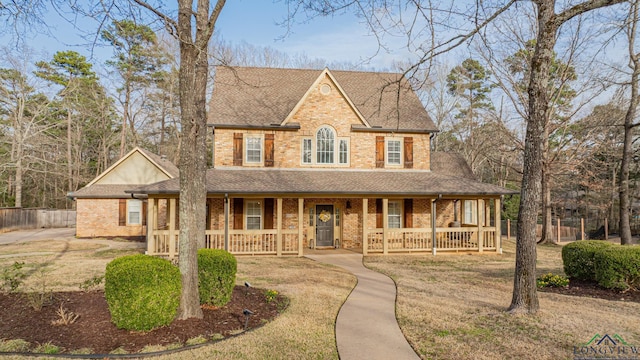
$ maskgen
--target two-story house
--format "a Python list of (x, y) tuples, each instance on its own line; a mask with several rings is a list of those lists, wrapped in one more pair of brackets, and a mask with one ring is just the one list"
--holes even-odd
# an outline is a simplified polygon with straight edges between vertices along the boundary
[[(212, 168), (207, 171), (207, 225), (205, 247), (226, 248), (233, 253), (252, 254), (302, 255), (304, 248), (347, 248), (369, 253), (459, 251), (500, 251), (500, 196), (513, 193), (500, 187), (476, 181), (466, 163), (457, 155), (431, 152), (431, 139), (438, 130), (403, 74), (344, 71), (232, 67), (218, 67), (215, 74), (214, 87), (209, 110), (209, 122), (214, 132)], [(129, 191), (148, 196), (148, 254), (175, 256), (178, 248), (177, 208), (179, 193), (179, 179), (175, 178)], [(159, 217), (168, 219), (158, 224)]]

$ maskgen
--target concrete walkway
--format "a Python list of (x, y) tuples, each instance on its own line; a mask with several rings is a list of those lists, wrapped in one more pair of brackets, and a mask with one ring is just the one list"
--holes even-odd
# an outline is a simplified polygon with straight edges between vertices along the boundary
[(336, 322), (336, 336), (338, 352), (341, 360), (362, 359), (392, 359), (399, 360), (419, 358), (406, 340), (399, 327), (395, 315), (396, 286), (394, 282), (388, 277), (363, 267), (361, 254), (309, 254), (305, 256), (319, 262), (331, 264), (341, 267), (357, 276), (358, 283), (340, 310)]

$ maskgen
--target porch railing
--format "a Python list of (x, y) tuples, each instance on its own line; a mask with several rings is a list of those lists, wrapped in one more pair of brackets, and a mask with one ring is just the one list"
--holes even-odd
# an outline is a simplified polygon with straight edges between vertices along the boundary
[[(229, 230), (229, 252), (236, 254), (277, 254), (277, 230), (253, 230), (249, 231), (241, 230)], [(281, 230), (282, 240), (282, 254), (298, 254), (298, 229), (289, 230)], [(218, 230), (206, 230), (205, 247), (215, 249), (224, 249), (224, 231)]]
[[(236, 254), (259, 255), (259, 254), (272, 255), (278, 255), (277, 230), (229, 230), (229, 253)], [(179, 230), (173, 231), (173, 242), (171, 239), (170, 230), (155, 230), (153, 233), (153, 255), (167, 256), (170, 257), (177, 256), (179, 252)], [(281, 254), (289, 255), (297, 255), (299, 250), (298, 229), (281, 230), (281, 235), (282, 241)], [(205, 247), (213, 249), (224, 249), (224, 230), (205, 230)]]
[[(478, 228), (472, 227), (458, 227), (456, 228), (436, 228), (436, 239), (435, 243), (437, 251), (473, 251), (496, 250), (496, 231), (495, 227), (485, 227), (480, 229), (480, 236), (481, 242), (478, 241), (479, 237)], [(387, 229), (386, 233), (387, 247), (386, 252), (393, 252), (433, 251), (432, 228), (402, 228), (400, 229)], [(372, 253), (381, 253), (385, 252), (384, 243), (385, 234), (383, 229), (369, 229), (367, 232), (367, 252)]]
[[(432, 232), (431, 228), (402, 228), (400, 229), (387, 229), (386, 233), (381, 229), (368, 229), (367, 234), (367, 253), (384, 253), (386, 240), (386, 252), (424, 252), (433, 250)], [(459, 227), (455, 228), (436, 228), (436, 251), (495, 251), (498, 244), (496, 240), (496, 227), (490, 227), (480, 228), (480, 234), (478, 227)], [(229, 251), (234, 254), (261, 255), (278, 255), (277, 230), (229, 230)], [(154, 255), (173, 257), (179, 254), (179, 230), (174, 230), (172, 239), (170, 230), (155, 230), (153, 234), (152, 245)], [(280, 232), (282, 241), (280, 255), (299, 255), (299, 233), (297, 229), (284, 229)], [(205, 248), (224, 249), (224, 230), (206, 230), (205, 235)]]

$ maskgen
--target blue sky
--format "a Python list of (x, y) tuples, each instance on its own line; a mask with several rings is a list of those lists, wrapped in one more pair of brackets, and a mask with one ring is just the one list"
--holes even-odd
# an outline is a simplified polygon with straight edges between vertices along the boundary
[[(286, 5), (282, 2), (274, 3), (268, 0), (231, 0), (226, 3), (217, 24), (217, 33), (228, 42), (237, 43), (244, 42), (258, 46), (269, 46), (293, 56), (305, 54), (310, 58), (318, 58), (325, 59), (329, 62), (345, 62), (358, 63), (375, 55), (378, 48), (376, 38), (370, 34), (366, 26), (360, 20), (350, 13), (328, 17), (312, 19), (304, 24), (302, 15), (288, 34), (285, 28), (279, 25), (287, 15)], [(38, 54), (39, 59), (48, 60), (56, 51), (72, 49), (88, 57), (94, 56), (93, 61), (97, 67), (112, 55), (109, 48), (92, 47), (78, 34), (82, 31), (75, 28), (56, 13), (51, 10), (45, 19), (48, 29), (48, 34), (30, 34), (28, 43)], [(405, 50), (399, 49), (391, 53), (381, 52), (370, 62), (369, 67), (380, 69), (391, 68), (394, 62), (405, 60), (411, 55)], [(75, 21), (77, 27), (89, 33), (95, 28), (97, 24), (84, 20)], [(0, 35), (0, 41), (5, 44), (9, 44), (11, 34)]]

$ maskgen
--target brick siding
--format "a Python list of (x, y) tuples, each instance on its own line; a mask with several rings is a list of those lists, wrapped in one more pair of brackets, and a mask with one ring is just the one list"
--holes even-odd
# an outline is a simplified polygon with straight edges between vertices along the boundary
[[(77, 237), (141, 237), (146, 236), (146, 226), (138, 225), (133, 225), (119, 226), (119, 199), (77, 199), (76, 204), (77, 213), (76, 234)], [(141, 215), (146, 217), (146, 214)]]
[[(430, 169), (429, 159), (430, 155), (430, 134), (411, 134), (350, 131), (352, 125), (362, 126), (363, 124), (348, 103), (328, 77), (327, 77), (312, 89), (304, 102), (290, 119), (288, 123), (300, 123), (300, 129), (295, 131), (251, 130), (223, 129), (217, 128), (215, 134), (215, 166), (233, 166), (233, 133), (241, 133), (245, 136), (263, 136), (267, 133), (274, 133), (274, 168), (329, 168), (376, 169), (375, 152), (376, 135), (396, 138), (413, 137), (413, 169), (424, 170)], [(302, 164), (301, 146), (303, 138), (311, 138), (315, 143), (315, 136), (318, 128), (329, 125), (336, 131), (336, 141), (341, 138), (348, 139), (350, 148), (349, 165), (340, 165)], [(332, 87), (332, 91), (327, 95), (320, 94), (319, 86), (326, 83)], [(273, 119), (273, 123), (279, 123), (285, 119)], [(395, 171), (404, 167), (389, 167)]]

